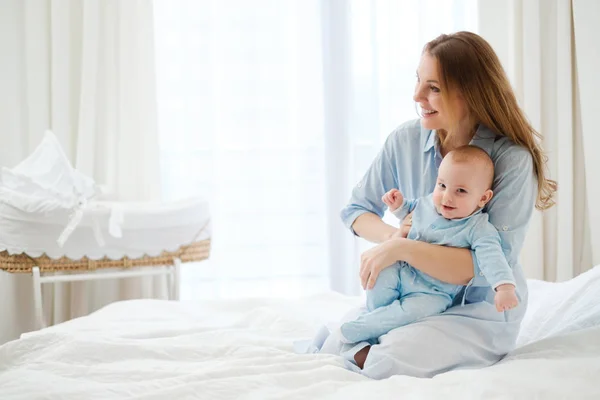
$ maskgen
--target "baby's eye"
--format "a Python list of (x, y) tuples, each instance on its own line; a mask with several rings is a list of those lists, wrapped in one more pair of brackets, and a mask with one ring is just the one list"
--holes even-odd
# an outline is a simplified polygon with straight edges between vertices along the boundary
[(446, 188), (445, 184), (441, 183), (439, 183), (438, 186), (443, 189), (445, 189)]
[(468, 192), (464, 189), (461, 188), (457, 190), (459, 193), (463, 193), (463, 194)]

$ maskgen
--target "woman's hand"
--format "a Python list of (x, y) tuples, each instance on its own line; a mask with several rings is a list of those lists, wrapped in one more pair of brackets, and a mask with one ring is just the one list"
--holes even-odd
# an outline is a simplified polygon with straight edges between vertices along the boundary
[(412, 212), (411, 212), (404, 218), (400, 224), (399, 228), (395, 230), (396, 231), (389, 235), (389, 239), (400, 238), (407, 238), (407, 237), (412, 226)]
[(398, 230), (389, 237), (394, 238), (407, 238), (409, 232), (412, 226), (412, 216), (413, 212), (411, 212), (403, 219)]
[(365, 289), (372, 289), (381, 270), (392, 265), (399, 259), (398, 255), (403, 242), (408, 239), (398, 238), (392, 238), (362, 253), (361, 258), (360, 272), (361, 286)]

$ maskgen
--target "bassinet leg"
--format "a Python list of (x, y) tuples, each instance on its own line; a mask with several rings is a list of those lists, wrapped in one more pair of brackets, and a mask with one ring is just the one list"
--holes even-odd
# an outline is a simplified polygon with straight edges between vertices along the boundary
[(180, 282), (181, 264), (181, 260), (178, 258), (174, 258), (174, 275), (172, 281), (172, 294), (173, 300), (179, 301), (180, 299)]
[(174, 300), (174, 265), (167, 265), (165, 267), (167, 271), (166, 279), (167, 281), (167, 299), (171, 301)]
[(35, 321), (37, 329), (41, 329), (45, 327), (45, 323), (43, 313), (42, 297), (41, 286), (40, 272), (39, 267), (35, 266), (32, 268), (33, 282), (34, 301), (35, 313)]

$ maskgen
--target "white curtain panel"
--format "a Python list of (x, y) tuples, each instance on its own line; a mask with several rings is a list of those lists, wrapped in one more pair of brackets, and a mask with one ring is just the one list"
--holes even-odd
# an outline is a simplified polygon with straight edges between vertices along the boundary
[[(586, 111), (582, 108), (583, 100), (581, 75), (578, 82), (577, 77), (581, 62), (576, 56), (575, 47), (579, 48), (579, 40), (593, 40), (591, 36), (574, 37), (572, 0), (514, 0), (503, 2), (479, 0), (479, 31), (496, 48), (515, 89), (519, 100), (533, 126), (544, 135), (543, 145), (548, 154), (550, 177), (558, 181), (559, 188), (556, 198), (557, 205), (546, 212), (535, 211), (521, 256), (522, 263), (528, 277), (553, 281), (567, 280), (592, 267), (599, 260), (592, 260), (592, 238), (590, 228), (596, 226), (600, 220), (592, 214), (590, 184), (597, 163), (592, 154), (584, 150), (585, 135), (590, 135), (589, 131), (583, 131), (581, 123)], [(587, 103), (593, 103), (594, 95), (588, 92)]]
[(600, 2), (593, 0), (573, 0), (574, 39), (576, 52), (576, 79), (578, 86), (578, 107), (580, 111), (580, 117), (577, 121), (583, 134), (582, 143), (578, 146), (579, 150), (575, 157), (584, 160), (586, 189), (588, 209), (588, 226), (585, 233), (590, 237), (589, 250), (593, 265), (600, 265), (600, 208), (595, 205), (600, 196), (600, 181), (598, 173), (600, 169), (600, 158), (595, 153), (600, 147), (600, 139), (596, 126), (596, 120), (600, 114), (600, 104), (597, 93), (600, 86), (600, 53), (598, 49), (598, 39), (600, 35)]
[[(153, 38), (153, 6), (150, 0), (119, 1), (115, 0), (6, 0), (0, 4), (1, 48), (5, 56), (0, 64), (0, 78), (3, 88), (0, 92), (0, 165), (13, 166), (34, 148), (48, 128), (54, 131), (75, 167), (93, 178), (107, 189), (110, 197), (119, 200), (155, 200), (160, 198), (160, 191)], [(166, 282), (161, 277), (102, 282), (44, 285), (44, 299), (47, 323), (55, 323), (88, 313), (110, 302), (126, 298), (166, 296)], [(33, 327), (31, 277), (1, 273), (0, 278), (2, 321), (0, 329), (0, 342), (14, 338)]]

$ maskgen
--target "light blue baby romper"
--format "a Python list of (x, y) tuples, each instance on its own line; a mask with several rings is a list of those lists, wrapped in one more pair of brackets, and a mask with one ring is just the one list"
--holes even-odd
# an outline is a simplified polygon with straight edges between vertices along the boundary
[[(367, 291), (367, 312), (359, 316), (357, 320), (346, 322), (341, 326), (342, 340), (354, 343), (375, 339), (391, 330), (429, 316), (441, 313), (451, 306), (456, 296), (461, 291), (462, 286), (450, 284), (440, 281), (412, 267), (404, 262), (398, 262), (392, 266), (381, 271), (372, 290)], [(472, 249), (480, 261), (480, 268), (493, 289), (502, 284), (509, 283), (515, 285), (514, 277), (502, 251), (500, 238), (497, 230), (488, 220), (488, 215), (478, 210), (465, 218), (449, 220), (438, 213), (433, 203), (433, 194), (416, 200), (405, 199), (401, 207), (393, 212), (401, 221), (409, 212), (413, 212), (412, 225), (407, 238), (440, 245)]]
[[(519, 305), (511, 310), (499, 314), (494, 307), (494, 292), (480, 270), (475, 253), (473, 251), (474, 276), (466, 293), (464, 307), (457, 301), (444, 312), (392, 330), (377, 339), (378, 344), (372, 345), (362, 371), (349, 362), (346, 366), (376, 380), (396, 375), (428, 377), (453, 369), (478, 368), (493, 364), (514, 348), (521, 321), (527, 307), (527, 284), (518, 258), (537, 197), (537, 185), (532, 158), (528, 150), (480, 124), (470, 144), (480, 147), (488, 153), (494, 162), (495, 174), (493, 186), (494, 196), (484, 209), (499, 233), (503, 251), (515, 277)], [(439, 140), (435, 131), (422, 128), (418, 119), (403, 124), (391, 133), (370, 167), (354, 188), (349, 204), (342, 210), (341, 218), (349, 230), (357, 217), (368, 212), (383, 216), (385, 207), (380, 198), (392, 188), (398, 188), (405, 197), (416, 199), (433, 192), (441, 159)], [(363, 347), (344, 343), (339, 329), (328, 330), (322, 329), (315, 337), (310, 346), (296, 347), (297, 351), (306, 351), (342, 355), (350, 358)], [(356, 319), (365, 309), (361, 307), (352, 310), (341, 319), (341, 323)], [(460, 292), (456, 300), (462, 297)]]

